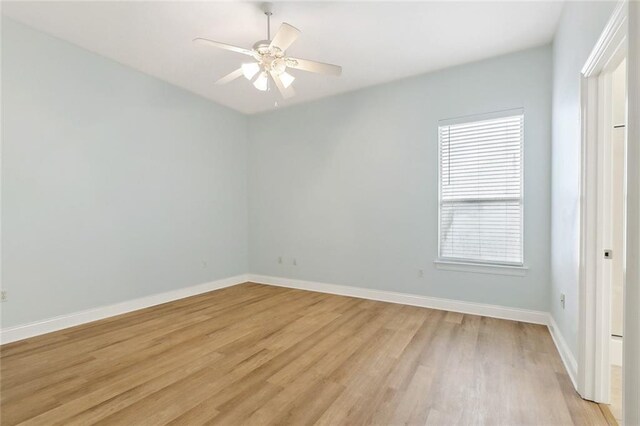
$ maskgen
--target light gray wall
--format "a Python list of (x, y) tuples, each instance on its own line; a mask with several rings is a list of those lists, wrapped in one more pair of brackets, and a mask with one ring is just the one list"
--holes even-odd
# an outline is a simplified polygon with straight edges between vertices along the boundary
[[(573, 353), (577, 357), (579, 238), (580, 164), (580, 103), (579, 99), (580, 81), (580, 71), (615, 7), (616, 2), (566, 2), (553, 45), (554, 72), (553, 87), (552, 186), (551, 293), (550, 309), (557, 325)], [(559, 300), (561, 292), (566, 295), (565, 307), (563, 310)]]
[[(250, 272), (254, 273), (402, 292), (547, 311), (549, 299), (551, 92), (551, 47), (543, 47), (449, 69), (249, 118), (249, 197)], [(525, 277), (479, 274), (435, 270), (433, 260), (437, 258), (438, 173), (437, 120), (521, 107), (525, 109), (525, 262), (530, 269)], [(418, 277), (418, 269), (423, 269), (425, 277)], [(282, 255), (285, 259), (282, 265), (276, 260)]]
[(4, 18), (2, 22), (2, 284), (9, 297), (2, 310), (2, 327), (11, 326), (240, 274), (247, 272), (247, 197), (246, 186), (247, 120), (244, 116), (121, 65)]
[[(10, 326), (247, 272), (288, 277), (541, 310), (549, 309), (551, 48), (543, 47), (424, 75), (307, 104), (247, 118), (191, 94), (3, 18), (3, 263), (2, 280), (11, 302), (3, 304), (3, 327)], [(441, 119), (521, 107), (525, 108), (525, 262), (530, 269), (525, 278), (435, 270), (433, 262), (437, 255), (437, 122)], [(247, 197), (250, 205), (247, 231)]]

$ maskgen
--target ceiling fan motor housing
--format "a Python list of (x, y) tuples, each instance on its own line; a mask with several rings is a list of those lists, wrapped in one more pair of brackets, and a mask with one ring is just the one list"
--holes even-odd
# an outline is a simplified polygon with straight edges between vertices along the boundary
[(268, 54), (272, 54), (274, 55), (279, 54), (280, 57), (284, 55), (282, 51), (276, 47), (272, 48), (270, 47), (271, 41), (269, 40), (261, 40), (256, 42), (253, 46), (253, 50), (254, 50), (262, 55)]
[(256, 59), (262, 67), (264, 71), (272, 71), (278, 74), (284, 72), (287, 65), (284, 59), (284, 52), (276, 46), (270, 46), (271, 42), (268, 40), (262, 40), (257, 42), (253, 45), (253, 49), (256, 53)]

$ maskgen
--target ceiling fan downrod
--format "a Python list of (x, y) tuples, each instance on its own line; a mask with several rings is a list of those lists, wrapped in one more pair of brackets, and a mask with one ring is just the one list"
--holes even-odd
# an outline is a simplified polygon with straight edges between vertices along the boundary
[(267, 40), (271, 42), (271, 28), (270, 21), (271, 17), (273, 14), (273, 3), (266, 2), (268, 3), (263, 3), (262, 8), (264, 13), (267, 17)]

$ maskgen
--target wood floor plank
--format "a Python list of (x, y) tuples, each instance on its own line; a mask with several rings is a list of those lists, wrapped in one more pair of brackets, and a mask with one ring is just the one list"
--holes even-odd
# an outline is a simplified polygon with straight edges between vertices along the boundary
[(183, 425), (206, 424), (231, 425), (283, 425), (316, 424), (385, 425), (501, 424), (606, 425), (608, 420), (598, 405), (580, 399), (574, 390), (546, 327), (504, 320), (333, 295), (247, 283), (9, 344), (0, 347), (0, 421), (3, 425), (85, 425), (90, 424)]

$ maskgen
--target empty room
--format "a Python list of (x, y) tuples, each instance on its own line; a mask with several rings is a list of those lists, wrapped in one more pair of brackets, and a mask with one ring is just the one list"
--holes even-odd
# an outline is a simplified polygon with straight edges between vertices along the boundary
[(640, 425), (640, 1), (618, 1), (292, 1), (288, 2), (126, 1), (1, 1), (0, 425), (511, 425)]

